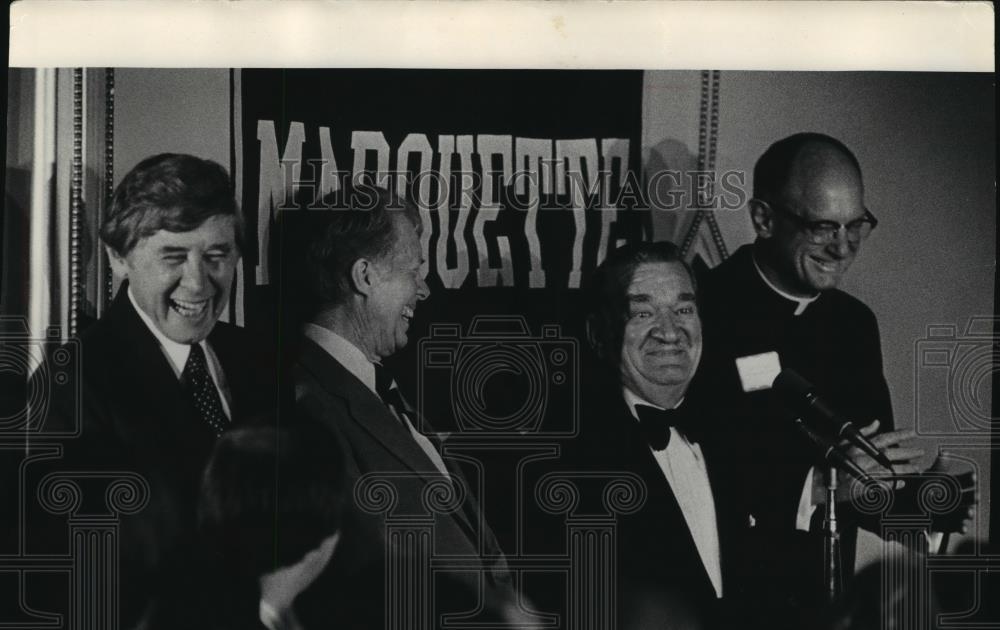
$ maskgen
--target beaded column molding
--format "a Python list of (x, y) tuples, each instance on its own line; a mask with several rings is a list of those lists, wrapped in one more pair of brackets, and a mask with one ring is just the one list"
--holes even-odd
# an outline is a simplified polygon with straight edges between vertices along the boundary
[[(112, 67), (105, 70), (105, 125), (104, 148), (104, 191), (105, 207), (110, 208), (114, 187), (114, 150), (115, 72)], [(112, 273), (109, 265), (104, 265), (104, 274), (105, 298), (108, 304), (114, 297), (113, 293), (114, 289)]]
[[(706, 71), (701, 74), (701, 97), (699, 117), (699, 129), (698, 172), (714, 172), (715, 167), (719, 121), (719, 97), (721, 72), (717, 70)], [(681, 245), (681, 255), (687, 258), (703, 220), (707, 222), (714, 244), (722, 259), (728, 258), (728, 253), (711, 204), (714, 197), (714, 177), (706, 181), (706, 189), (698, 191), (698, 209)]]
[(81, 267), (82, 263), (81, 248), (81, 215), (83, 207), (83, 139), (84, 132), (83, 117), (83, 68), (74, 68), (73, 73), (73, 87), (72, 146), (70, 224), (70, 301), (68, 334), (72, 338), (77, 336), (79, 315), (81, 310), (82, 296)]

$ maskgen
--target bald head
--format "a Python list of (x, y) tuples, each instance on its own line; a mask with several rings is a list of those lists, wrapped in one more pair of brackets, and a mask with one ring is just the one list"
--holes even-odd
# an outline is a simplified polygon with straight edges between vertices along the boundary
[(820, 133), (799, 133), (780, 140), (769, 147), (757, 162), (754, 169), (753, 197), (767, 201), (779, 201), (786, 195), (797, 196), (809, 192), (822, 184), (831, 183), (857, 186), (859, 194), (864, 194), (860, 165), (848, 147), (834, 138)]
[(755, 244), (756, 260), (771, 283), (788, 293), (805, 296), (836, 287), (856, 256), (860, 246), (859, 234), (869, 231), (863, 224), (871, 217), (865, 208), (863, 183), (858, 161), (850, 150), (838, 140), (821, 134), (803, 133), (788, 137), (772, 145), (759, 159), (754, 170), (754, 198), (750, 201), (751, 216), (758, 238)]

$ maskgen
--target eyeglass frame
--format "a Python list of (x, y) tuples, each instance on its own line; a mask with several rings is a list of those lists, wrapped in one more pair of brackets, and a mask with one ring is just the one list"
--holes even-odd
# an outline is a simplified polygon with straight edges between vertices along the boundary
[[(779, 205), (760, 199), (752, 199), (792, 219), (799, 231), (807, 235), (811, 243), (818, 245), (827, 245), (835, 241), (842, 230), (848, 243), (856, 245), (864, 241), (878, 225), (878, 220), (865, 206), (863, 216), (846, 224), (827, 220), (811, 221)], [(856, 241), (850, 238), (852, 225), (862, 225), (866, 223), (871, 226), (867, 235), (862, 236), (859, 231)], [(817, 238), (815, 231), (821, 229), (832, 229), (831, 236), (827, 239)]]

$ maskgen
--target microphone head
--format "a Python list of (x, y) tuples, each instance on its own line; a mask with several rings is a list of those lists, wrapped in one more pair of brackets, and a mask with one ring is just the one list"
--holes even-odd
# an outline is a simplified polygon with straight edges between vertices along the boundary
[(800, 400), (814, 392), (814, 386), (793, 370), (785, 368), (781, 371), (774, 380), (773, 388), (783, 396)]

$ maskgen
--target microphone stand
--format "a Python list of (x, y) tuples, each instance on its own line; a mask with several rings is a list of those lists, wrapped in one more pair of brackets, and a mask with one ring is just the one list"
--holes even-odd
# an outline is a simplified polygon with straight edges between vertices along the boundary
[(830, 466), (827, 471), (826, 480), (827, 497), (823, 524), (824, 542), (824, 582), (826, 586), (828, 602), (836, 602), (842, 594), (842, 571), (840, 537), (836, 513), (836, 491), (838, 487), (838, 472), (835, 466)]
[[(839, 530), (836, 512), (836, 493), (838, 486), (838, 473), (834, 461), (845, 465), (853, 463), (837, 451), (835, 445), (817, 434), (800, 418), (795, 419), (794, 424), (801, 433), (819, 447), (825, 449), (824, 457), (830, 464), (825, 479), (827, 494), (823, 525), (824, 539), (824, 582), (829, 602), (835, 602), (842, 593), (842, 568)], [(865, 474), (858, 468), (855, 472), (862, 480)]]

